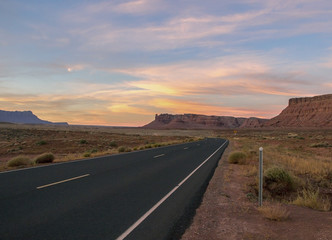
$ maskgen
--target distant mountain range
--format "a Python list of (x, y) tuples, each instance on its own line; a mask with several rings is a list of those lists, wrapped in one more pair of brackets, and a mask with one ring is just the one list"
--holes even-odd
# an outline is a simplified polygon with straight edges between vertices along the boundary
[(324, 95), (312, 97), (298, 98), (293, 98), (289, 100), (289, 105), (277, 116), (271, 119), (251, 118), (240, 118), (228, 116), (211, 116), (192, 114), (183, 114), (179, 115), (165, 114), (155, 115), (155, 120), (142, 127), (144, 128), (159, 129), (220, 129), (243, 128), (322, 128), (328, 128), (332, 127), (332, 94)]
[(52, 122), (39, 119), (39, 118), (30, 111), (6, 111), (0, 110), (0, 122), (14, 123), (25, 124), (47, 124), (64, 125), (68, 125), (68, 123), (64, 122)]

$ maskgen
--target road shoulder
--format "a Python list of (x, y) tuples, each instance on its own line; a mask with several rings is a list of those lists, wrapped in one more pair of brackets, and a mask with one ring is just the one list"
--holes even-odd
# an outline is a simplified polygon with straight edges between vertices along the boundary
[(285, 205), (290, 213), (290, 217), (287, 221), (281, 222), (270, 221), (264, 218), (257, 210), (257, 203), (250, 201), (246, 195), (246, 186), (249, 179), (244, 173), (243, 166), (230, 164), (227, 162), (228, 156), (232, 149), (232, 141), (224, 153), (204, 195), (202, 203), (198, 209), (191, 225), (182, 236), (182, 240), (212, 240), (216, 239), (220, 240), (251, 239), (261, 240), (288, 239), (302, 239), (307, 240), (311, 239), (332, 240), (332, 230), (330, 227), (332, 224), (332, 213), (315, 211), (310, 209), (291, 205)]

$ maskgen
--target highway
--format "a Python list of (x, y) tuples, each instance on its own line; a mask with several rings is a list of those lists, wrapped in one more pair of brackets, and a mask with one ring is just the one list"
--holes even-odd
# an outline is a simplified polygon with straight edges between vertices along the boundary
[(188, 219), (193, 213), (221, 156), (228, 144), (227, 140), (210, 138), (200, 141), (134, 152), (94, 158), (0, 173), (0, 240), (31, 239), (35, 240), (44, 239), (118, 239), (152, 240), (161, 239), (179, 239), (188, 223)]

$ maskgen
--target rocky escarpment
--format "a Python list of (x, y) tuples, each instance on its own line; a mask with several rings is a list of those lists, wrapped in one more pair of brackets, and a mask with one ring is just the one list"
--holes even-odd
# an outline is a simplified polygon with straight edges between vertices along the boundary
[(264, 127), (290, 127), (294, 128), (301, 127), (309, 127), (307, 128), (316, 127), (332, 127), (332, 94), (327, 94), (329, 95), (324, 95), (312, 97), (297, 98), (293, 98), (289, 100), (289, 104), (279, 115), (275, 117), (263, 124)]
[(314, 97), (294, 98), (289, 100), (289, 105), (277, 116), (269, 120), (257, 118), (240, 118), (224, 116), (210, 116), (191, 114), (176, 115), (164, 114), (156, 115), (155, 120), (144, 126), (145, 128), (164, 129), (216, 129), (239, 128), (317, 128), (328, 128), (332, 127), (332, 94), (328, 94)]
[(25, 124), (52, 124), (63, 125), (67, 125), (69, 124), (65, 122), (55, 123), (51, 122), (42, 120), (40, 119), (30, 111), (6, 111), (0, 110), (0, 122), (16, 123)]
[(269, 119), (264, 119), (253, 117), (249, 118), (247, 118), (240, 127), (241, 128), (261, 128), (265, 122), (266, 123), (268, 120)]
[(227, 116), (211, 116), (192, 114), (175, 115), (169, 114), (159, 114), (161, 115), (156, 114), (155, 120), (148, 124), (144, 126), (144, 128), (161, 129), (221, 129), (238, 128), (242, 126), (253, 127), (258, 127), (260, 122), (265, 120), (255, 118), (249, 118), (251, 119), (243, 118), (239, 118)]

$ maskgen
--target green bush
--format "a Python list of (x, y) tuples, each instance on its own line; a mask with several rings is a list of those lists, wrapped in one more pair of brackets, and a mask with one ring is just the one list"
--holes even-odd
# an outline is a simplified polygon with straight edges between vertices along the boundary
[(280, 167), (274, 167), (267, 169), (264, 174), (264, 187), (270, 192), (272, 196), (280, 196), (285, 195), (294, 190), (294, 178), (284, 169)]
[(80, 140), (80, 144), (87, 144), (87, 141), (85, 139), (81, 139), (83, 140)]
[(245, 164), (246, 162), (246, 154), (242, 152), (234, 152), (232, 153), (231, 153), (228, 159), (229, 163), (236, 164)]
[(42, 145), (46, 145), (48, 143), (44, 140), (42, 140), (36, 143), (36, 144), (40, 146)]
[(89, 152), (85, 152), (83, 155), (83, 157), (91, 157), (91, 153)]
[(28, 157), (24, 156), (19, 156), (14, 158), (13, 158), (7, 162), (7, 166), (10, 167), (14, 167), (25, 166), (32, 165), (32, 162)]
[(117, 147), (118, 146), (116, 142), (113, 140), (112, 140), (109, 145), (109, 146), (113, 147)]

